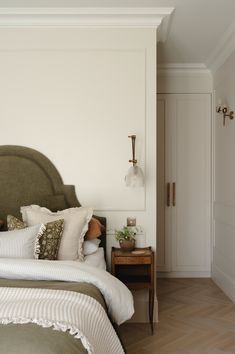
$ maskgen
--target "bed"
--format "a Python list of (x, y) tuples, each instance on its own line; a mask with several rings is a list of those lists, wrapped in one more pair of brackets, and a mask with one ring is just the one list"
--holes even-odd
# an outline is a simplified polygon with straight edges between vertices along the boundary
[[(123, 284), (104, 270), (104, 259), (106, 252), (106, 240), (105, 229), (102, 230), (100, 246), (96, 253), (96, 257), (87, 256), (84, 261), (68, 260), (48, 260), (34, 259), (0, 258), (0, 352), (5, 354), (9, 353), (13, 354), (21, 352), (25, 354), (33, 353), (56, 354), (79, 354), (83, 353), (100, 354), (120, 354), (125, 352), (112, 324), (119, 324), (130, 318), (133, 313), (133, 300), (130, 292)], [(64, 185), (60, 175), (49, 159), (34, 149), (18, 146), (6, 145), (0, 147), (0, 219), (5, 220), (9, 214), (21, 218), (20, 207), (30, 205), (38, 205), (49, 209), (53, 212), (70, 208), (80, 208), (81, 206), (76, 196), (74, 186)], [(95, 216), (105, 227), (106, 218)]]

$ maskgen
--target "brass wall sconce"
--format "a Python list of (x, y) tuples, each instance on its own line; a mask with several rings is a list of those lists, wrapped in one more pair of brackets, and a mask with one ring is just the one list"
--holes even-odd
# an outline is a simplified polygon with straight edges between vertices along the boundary
[(232, 120), (234, 117), (234, 111), (229, 111), (228, 107), (225, 104), (223, 107), (220, 105), (216, 107), (216, 112), (218, 113), (222, 113), (223, 115), (223, 126), (225, 126), (225, 123), (226, 117), (230, 118)]
[(126, 176), (125, 177), (126, 186), (129, 187), (140, 187), (144, 186), (144, 176), (143, 172), (141, 168), (137, 166), (137, 160), (135, 157), (135, 145), (136, 135), (130, 135), (132, 136), (128, 136), (132, 141), (132, 159), (131, 159), (128, 161), (134, 165), (129, 168), (129, 169)]

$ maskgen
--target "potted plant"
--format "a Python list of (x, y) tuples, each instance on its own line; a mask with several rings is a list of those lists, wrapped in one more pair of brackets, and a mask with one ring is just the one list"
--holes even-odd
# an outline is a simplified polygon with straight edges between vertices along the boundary
[(132, 251), (135, 247), (135, 236), (137, 231), (138, 231), (136, 227), (131, 227), (125, 226), (120, 230), (115, 230), (115, 237), (117, 241), (118, 239), (121, 249), (124, 251)]

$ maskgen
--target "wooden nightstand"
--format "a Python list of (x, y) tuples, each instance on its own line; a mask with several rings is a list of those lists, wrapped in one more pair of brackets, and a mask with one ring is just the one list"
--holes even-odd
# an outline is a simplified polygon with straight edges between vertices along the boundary
[(112, 247), (112, 260), (111, 271), (113, 275), (119, 279), (131, 290), (145, 289), (149, 289), (149, 320), (151, 327), (152, 335), (153, 333), (153, 322), (154, 300), (154, 253), (151, 249), (151, 247), (143, 248), (135, 248), (134, 252), (135, 251), (144, 251), (144, 254), (135, 254), (131, 252), (123, 252), (120, 248), (116, 248)]

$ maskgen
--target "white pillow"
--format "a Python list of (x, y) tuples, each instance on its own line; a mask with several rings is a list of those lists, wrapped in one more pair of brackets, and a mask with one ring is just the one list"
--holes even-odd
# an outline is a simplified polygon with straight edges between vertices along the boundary
[(23, 229), (11, 231), (6, 231), (0, 232), (0, 258), (19, 258), (32, 259), (36, 258), (36, 250), (39, 245), (38, 241), (45, 229), (45, 225), (37, 225)]
[(83, 251), (83, 247), (82, 249), (85, 234), (88, 229), (88, 224), (92, 216), (93, 212), (93, 208), (83, 207), (79, 207), (71, 208), (56, 212), (51, 212), (49, 209), (36, 205), (27, 206), (21, 207), (21, 210), (23, 221), (29, 226), (35, 225), (41, 223), (46, 223), (60, 219), (64, 219), (64, 228), (58, 253), (58, 260), (77, 260), (75, 259), (84, 260)]
[(83, 248), (84, 257), (85, 256), (95, 253), (98, 250), (100, 242), (101, 242), (101, 240), (96, 238), (97, 239), (84, 241)]
[(104, 256), (104, 249), (101, 247), (99, 247), (97, 251), (94, 253), (90, 255), (85, 256), (85, 260), (84, 260), (86, 264), (93, 267), (102, 269), (106, 270), (106, 264)]

